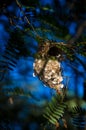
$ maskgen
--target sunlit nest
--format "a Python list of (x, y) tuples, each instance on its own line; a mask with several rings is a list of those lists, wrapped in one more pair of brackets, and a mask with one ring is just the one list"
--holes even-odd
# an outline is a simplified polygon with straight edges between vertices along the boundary
[(37, 75), (40, 79), (41, 80), (43, 81), (45, 85), (49, 86), (49, 87), (54, 89), (58, 91), (59, 92), (61, 92), (62, 88), (63, 90), (64, 85), (62, 83), (63, 79), (62, 72), (61, 63), (60, 63), (62, 59), (62, 52), (57, 46), (58, 43), (54, 43), (49, 41), (45, 41), (44, 43), (39, 45), (39, 47), (36, 58), (33, 65), (34, 72), (34, 76)]

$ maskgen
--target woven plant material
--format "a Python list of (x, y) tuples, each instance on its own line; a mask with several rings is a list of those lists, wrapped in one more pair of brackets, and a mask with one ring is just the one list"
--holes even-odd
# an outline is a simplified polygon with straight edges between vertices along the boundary
[(58, 91), (62, 91), (60, 90), (65, 86), (62, 83), (63, 79), (62, 74), (61, 64), (60, 62), (62, 61), (58, 60), (61, 58), (60, 49), (58, 52), (57, 44), (53, 44), (52, 42), (47, 41), (45, 42), (44, 43), (44, 44), (39, 45), (39, 50), (38, 48), (37, 56), (34, 62), (33, 67), (35, 74), (36, 75), (43, 81), (45, 85), (49, 86), (49, 87), (54, 89)]

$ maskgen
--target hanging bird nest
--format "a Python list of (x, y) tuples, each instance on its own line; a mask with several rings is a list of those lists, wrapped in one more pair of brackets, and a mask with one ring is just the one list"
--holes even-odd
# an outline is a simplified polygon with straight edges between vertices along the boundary
[[(49, 87), (54, 89), (60, 92), (61, 90), (64, 86), (62, 83), (63, 79), (62, 72), (61, 63), (59, 63), (63, 60), (62, 51), (62, 50), (58, 48), (58, 43), (54, 43), (50, 41), (46, 40), (48, 41), (46, 41), (42, 44), (40, 44), (38, 50), (36, 58), (34, 63), (33, 66), (35, 74), (36, 75), (43, 81), (45, 85), (49, 86)], [(59, 43), (62, 44), (64, 43)]]

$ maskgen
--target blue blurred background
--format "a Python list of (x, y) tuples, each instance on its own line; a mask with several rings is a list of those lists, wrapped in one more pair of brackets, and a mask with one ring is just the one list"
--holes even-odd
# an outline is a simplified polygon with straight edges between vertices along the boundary
[[(45, 87), (42, 81), (39, 80), (38, 77), (34, 77), (33, 72), (34, 74), (33, 66), (34, 60), (35, 60), (33, 56), (30, 56), (37, 52), (38, 42), (33, 38), (29, 36), (25, 36), (25, 40), (26, 42), (31, 55), (27, 57), (23, 57), (19, 59), (16, 66), (14, 70), (6, 73), (6, 82), (5, 80), (0, 83), (2, 87), (2, 83), (3, 84), (3, 88), (8, 89), (8, 88), (12, 89), (16, 87), (21, 87), (24, 91), (29, 93), (29, 95), (27, 96), (15, 96), (15, 98), (10, 94), (8, 94), (8, 99), (7, 101), (8, 103), (4, 103), (4, 107), (11, 105), (12, 110), (14, 106), (19, 107), (20, 104), (20, 106), (18, 115), (17, 115), (15, 115), (15, 110), (14, 113), (13, 118), (17, 116), (14, 122), (8, 123), (9, 127), (11, 127), (15, 130), (20, 130), (24, 129), (31, 130), (37, 130), (40, 128), (39, 127), (38, 121), (41, 124), (42, 122), (39, 121), (40, 119), (36, 122), (37, 116), (38, 118), (42, 116), (43, 110), (48, 102), (50, 101), (51, 97), (55, 94), (55, 90), (52, 89), (47, 86)], [(24, 20), (15, 19), (14, 21), (16, 24), (16, 26), (12, 25), (13, 26), (10, 26), (9, 21), (10, 17), (16, 16), (17, 17), (23, 17), (23, 15), (18, 7), (15, 2), (16, 1), (9, 1), (9, 2), (5, 1), (1, 3), (3, 8), (3, 13), (1, 10), (0, 15), (0, 58), (3, 53), (4, 53), (5, 47), (10, 36), (8, 30), (13, 29), (17, 26), (22, 30), (24, 30), (24, 25), (26, 21)], [(64, 62), (62, 62), (61, 65), (63, 69), (63, 75), (69, 77), (68, 88), (69, 95), (73, 97), (77, 95), (78, 97), (83, 98), (84, 96), (84, 81), (86, 78), (86, 71), (84, 67), (78, 61), (71, 63), (68, 61)], [(71, 36), (75, 35), (77, 27), (77, 21), (72, 21), (67, 23), (66, 27), (67, 27), (69, 32), (68, 32)], [(52, 7), (54, 6), (54, 4), (53, 0), (40, 0), (40, 4), (43, 8), (46, 4)], [(54, 36), (54, 35), (50, 33), (46, 33), (46, 37), (51, 40), (52, 39), (54, 39), (59, 42), (59, 41), (63, 41), (65, 40)], [(67, 1), (65, 0), (58, 0), (58, 6), (62, 9), (58, 11), (64, 11), (62, 10), (65, 6)], [(32, 18), (34, 16), (33, 12), (29, 12), (27, 10), (27, 14), (29, 13), (29, 17), (31, 21), (31, 18), (34, 23), (34, 26), (40, 26), (40, 22), (34, 21)], [(82, 56), (78, 55), (79, 58), (85, 63), (86, 63), (86, 58)], [(39, 5), (36, 9), (36, 12), (40, 13), (40, 10)], [(4, 128), (6, 127), (6, 123), (1, 122), (3, 123), (0, 126), (0, 127), (4, 126)], [(69, 16), (69, 9), (66, 9), (66, 11)], [(6, 7), (5, 8), (3, 7), (5, 2), (8, 4), (4, 6)], [(11, 99), (12, 98), (13, 103), (9, 103)], [(64, 82), (66, 85), (66, 81), (64, 77)], [(24, 6), (22, 10), (25, 10)], [(35, 117), (34, 120), (32, 118)], [(61, 22), (60, 19), (59, 22)], [(13, 110), (11, 113), (12, 114)], [(27, 118), (27, 123), (26, 121)]]

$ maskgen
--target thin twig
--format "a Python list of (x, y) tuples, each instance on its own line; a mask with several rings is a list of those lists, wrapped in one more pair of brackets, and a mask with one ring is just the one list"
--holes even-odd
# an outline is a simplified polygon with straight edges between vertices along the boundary
[(73, 38), (68, 41), (68, 43), (72, 44), (73, 43), (80, 37), (86, 27), (86, 21), (84, 21), (78, 28), (76, 33)]
[(20, 4), (18, 0), (16, 0), (16, 2), (19, 7), (21, 11), (24, 16), (25, 19), (32, 29), (36, 36), (37, 37), (41, 39), (43, 38), (39, 35), (38, 34), (35, 30), (35, 29), (32, 24), (31, 24), (29, 20), (22, 9), (22, 5)]

